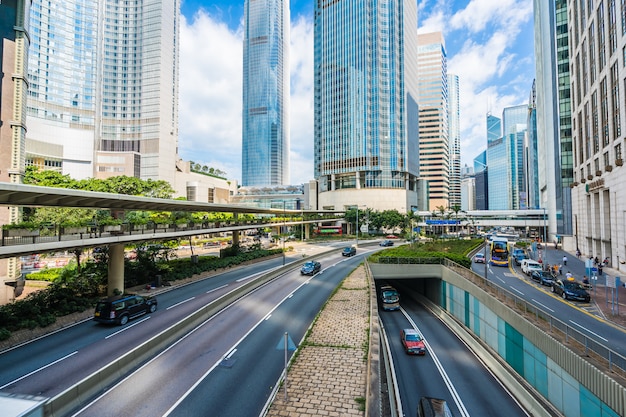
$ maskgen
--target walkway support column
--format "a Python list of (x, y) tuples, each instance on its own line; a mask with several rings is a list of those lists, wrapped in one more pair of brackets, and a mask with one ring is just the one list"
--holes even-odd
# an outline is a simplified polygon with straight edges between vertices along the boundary
[[(239, 231), (235, 230), (233, 230), (232, 233), (232, 245), (234, 246), (238, 246), (240, 241)], [(234, 217), (235, 225), (239, 225), (238, 220), (238, 213), (234, 213)]]
[(110, 244), (108, 253), (109, 257), (108, 264), (108, 287), (107, 292), (108, 296), (124, 293), (124, 244)]

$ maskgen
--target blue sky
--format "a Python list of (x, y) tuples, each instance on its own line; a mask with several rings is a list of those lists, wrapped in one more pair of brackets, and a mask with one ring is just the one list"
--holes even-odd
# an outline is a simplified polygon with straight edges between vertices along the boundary
[[(418, 29), (419, 33), (443, 31), (446, 42), (449, 72), (459, 75), (461, 94), (461, 163), (471, 165), (473, 158), (486, 147), (485, 115), (488, 111), (500, 118), (504, 107), (527, 104), (534, 75), (532, 0), (419, 0)], [(180, 68), (179, 127), (179, 153), (183, 159), (202, 163), (225, 171), (231, 179), (241, 180), (242, 33), (243, 1), (182, 0)], [(290, 4), (291, 22), (290, 74), (291, 78), (291, 147), (290, 156), (292, 185), (313, 180), (313, 10), (314, 0), (292, 0)]]

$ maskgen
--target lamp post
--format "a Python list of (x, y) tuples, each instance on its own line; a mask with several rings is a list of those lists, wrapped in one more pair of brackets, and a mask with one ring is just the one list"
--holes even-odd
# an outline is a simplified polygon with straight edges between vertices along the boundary
[(359, 224), (359, 207), (357, 204), (356, 209), (356, 234), (355, 247), (358, 247), (358, 242)]
[(358, 247), (358, 243), (359, 225), (359, 207), (360, 206), (356, 205), (356, 232), (355, 237), (356, 235), (355, 247)]
[(546, 209), (544, 206), (543, 211), (543, 221), (544, 225), (543, 230), (543, 236), (544, 246), (547, 252), (547, 235), (546, 216)]

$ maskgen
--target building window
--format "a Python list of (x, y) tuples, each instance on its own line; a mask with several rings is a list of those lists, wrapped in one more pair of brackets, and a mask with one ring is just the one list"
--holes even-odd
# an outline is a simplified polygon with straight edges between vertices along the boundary
[(606, 167), (610, 165), (609, 152), (605, 152), (603, 155), (604, 162), (604, 166)]
[(208, 188), (207, 193), (208, 196), (207, 201), (209, 203), (213, 203), (215, 202), (215, 198), (214, 193), (215, 195), (215, 189), (213, 188)]
[(622, 159), (622, 155), (621, 144), (618, 143), (615, 147), (614, 149), (615, 151), (615, 159)]

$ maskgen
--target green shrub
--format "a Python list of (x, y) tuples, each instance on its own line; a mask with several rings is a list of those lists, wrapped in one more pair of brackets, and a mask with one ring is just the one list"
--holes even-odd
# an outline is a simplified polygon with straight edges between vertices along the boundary
[(5, 328), (0, 328), (0, 341), (7, 340), (11, 335), (11, 331)]

